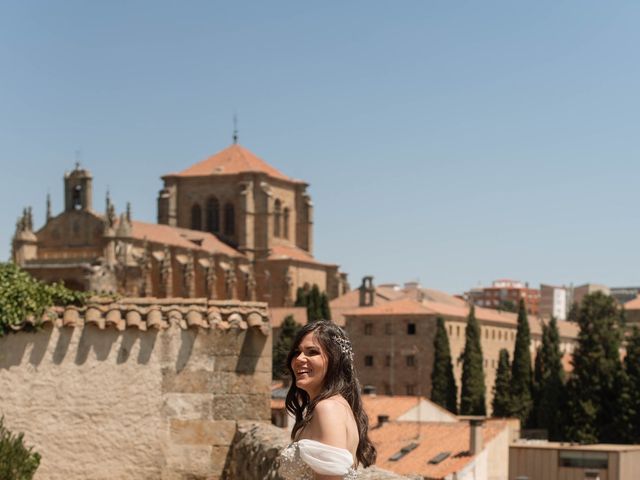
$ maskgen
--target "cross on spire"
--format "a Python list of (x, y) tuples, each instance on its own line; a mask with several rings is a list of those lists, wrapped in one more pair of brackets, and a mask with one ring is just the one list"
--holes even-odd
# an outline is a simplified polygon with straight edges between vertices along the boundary
[(234, 114), (233, 121), (234, 125), (233, 136), (233, 144), (237, 144), (238, 142), (238, 137), (237, 118), (237, 114)]

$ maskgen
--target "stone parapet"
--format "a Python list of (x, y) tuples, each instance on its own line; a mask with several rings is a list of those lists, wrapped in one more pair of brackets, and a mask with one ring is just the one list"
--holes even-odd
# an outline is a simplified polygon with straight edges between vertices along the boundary
[[(228, 480), (282, 480), (277, 471), (277, 458), (280, 451), (290, 442), (288, 433), (284, 430), (267, 423), (253, 422), (238, 422), (238, 428), (228, 457), (223, 479)], [(366, 469), (360, 469), (358, 478), (362, 480), (410, 480), (411, 477), (402, 476), (374, 467), (370, 467)]]
[(268, 335), (270, 327), (265, 303), (257, 302), (215, 301), (204, 298), (198, 299), (141, 297), (143, 298), (124, 298), (116, 301), (106, 298), (93, 298), (84, 306), (53, 307), (47, 310), (40, 319), (28, 318), (20, 324), (11, 327), (15, 332), (37, 325), (51, 323), (58, 327), (73, 327), (92, 323), (100, 329), (111, 327), (121, 331), (133, 327), (145, 331), (152, 328), (157, 330), (166, 329), (175, 324), (183, 329), (194, 327), (225, 330), (232, 329), (245, 330), (250, 327), (258, 328), (264, 335)]
[(171, 299), (154, 300), (124, 298), (117, 301), (93, 300), (85, 307), (52, 308), (39, 329), (24, 328), (34, 320), (26, 321), (17, 332), (0, 337), (0, 411), (9, 430), (25, 433), (25, 441), (43, 456), (35, 478), (53, 480), (108, 479), (219, 480), (222, 476), (237, 429), (238, 420), (270, 421), (271, 340), (266, 303)]

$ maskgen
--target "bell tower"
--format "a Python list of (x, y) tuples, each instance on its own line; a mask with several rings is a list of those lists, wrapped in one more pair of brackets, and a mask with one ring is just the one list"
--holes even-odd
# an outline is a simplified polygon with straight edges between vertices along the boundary
[(79, 163), (76, 163), (75, 169), (71, 172), (67, 172), (64, 177), (65, 195), (65, 212), (74, 211), (92, 211), (92, 178), (91, 173), (87, 170), (81, 169)]

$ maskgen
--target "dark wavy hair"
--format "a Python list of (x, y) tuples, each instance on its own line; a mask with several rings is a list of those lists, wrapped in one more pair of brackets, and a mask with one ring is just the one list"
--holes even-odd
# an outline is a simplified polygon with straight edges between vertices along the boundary
[[(295, 423), (291, 435), (292, 441), (308, 425), (313, 415), (315, 407), (320, 401), (339, 394), (349, 403), (357, 425), (359, 437), (359, 441), (356, 452), (357, 462), (367, 467), (375, 463), (376, 457), (376, 451), (368, 436), (368, 418), (363, 408), (359, 383), (351, 355), (342, 349), (336, 338), (342, 338), (348, 341), (346, 333), (338, 326), (330, 321), (321, 320), (309, 323), (301, 328), (295, 338), (290, 352), (287, 357), (287, 366), (291, 379), (291, 383), (285, 402), (286, 408), (295, 418)], [(327, 355), (328, 361), (327, 371), (320, 394), (312, 402), (307, 392), (296, 387), (295, 376), (291, 364), (293, 359), (297, 354), (302, 339), (309, 333), (313, 334)]]

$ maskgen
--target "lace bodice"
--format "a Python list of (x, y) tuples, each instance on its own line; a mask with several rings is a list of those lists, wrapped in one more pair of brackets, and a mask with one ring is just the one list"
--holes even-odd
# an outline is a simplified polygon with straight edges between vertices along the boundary
[(348, 450), (335, 447), (312, 440), (304, 439), (299, 441), (292, 443), (282, 450), (279, 457), (280, 464), (279, 473), (286, 480), (314, 480), (314, 472), (323, 475), (342, 476), (343, 480), (357, 480), (357, 472), (353, 467), (353, 457)]

